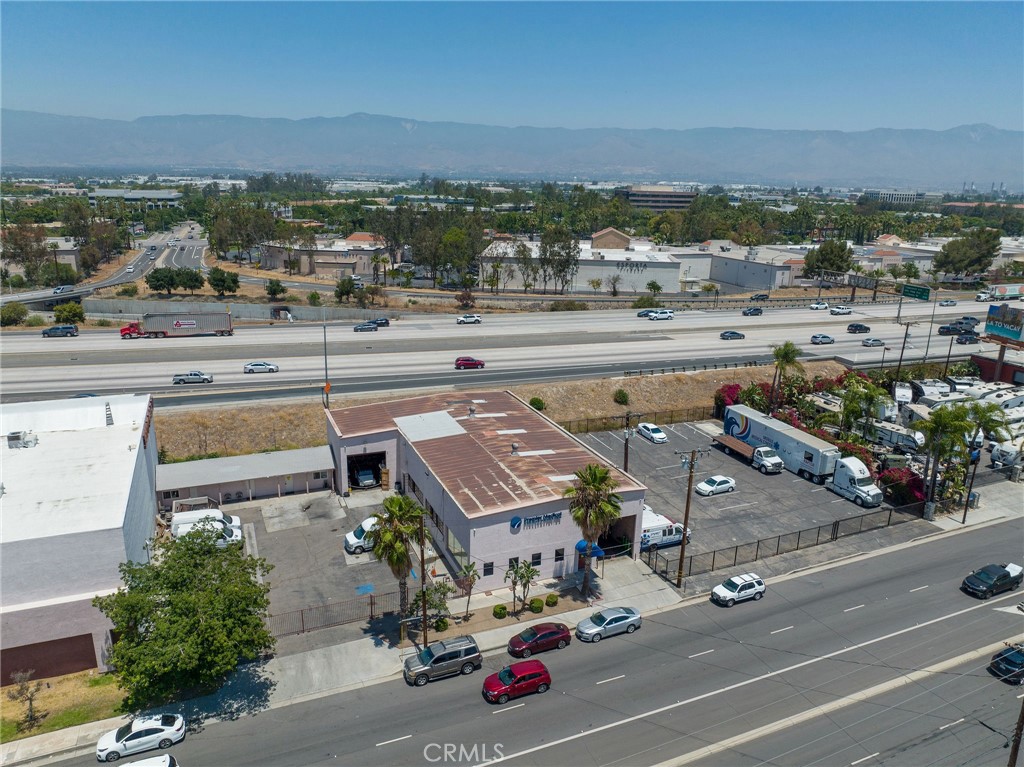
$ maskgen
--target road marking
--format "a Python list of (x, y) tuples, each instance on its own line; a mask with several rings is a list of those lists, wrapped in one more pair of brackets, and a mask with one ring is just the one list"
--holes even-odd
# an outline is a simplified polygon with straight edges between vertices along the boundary
[(749, 503), (744, 503), (731, 506), (725, 507), (720, 508), (719, 510), (728, 510), (740, 508), (747, 506), (757, 505), (757, 502), (747, 502)]
[(845, 609), (844, 612), (849, 612), (858, 609), (862, 608), (866, 605), (862, 604), (857, 606)]
[(963, 722), (965, 721), (965, 718), (960, 718), (960, 719), (942, 726), (938, 728), (940, 732), (941, 731), (947, 728)]
[(792, 480), (791, 481), (795, 483), (796, 482), (804, 481), (801, 479), (803, 478), (798, 477)]
[(821, 487), (818, 488), (811, 491), (813, 493), (820, 492), (826, 489), (827, 488)]
[(615, 677), (603, 680), (597, 682), (596, 685), (600, 685), (609, 682), (621, 679), (625, 677), (624, 674)]
[(913, 593), (921, 590), (926, 589), (930, 586), (927, 585), (919, 587), (910, 590), (909, 593)]
[(1022, 695), (1017, 695), (1016, 698), (1019, 699), (1024, 698), (1024, 694), (1020, 694)]
[(502, 708), (492, 712), (492, 715), (503, 713), (523, 706), (526, 704), (521, 703), (508, 707)]
[(837, 503), (841, 503), (845, 501), (847, 499), (843, 498), (840, 498), (831, 502), (833, 504)]
[(413, 736), (410, 734), (408, 735), (378, 743), (375, 745), (378, 747), (411, 738)]
[(694, 658), (702, 656), (714, 652), (714, 648), (710, 650), (705, 651), (692, 655), (688, 656), (688, 658)]
[(876, 757), (878, 756), (880, 752), (876, 752), (868, 756), (862, 758), (851, 763), (851, 767), (860, 763)]
[(772, 635), (786, 631), (791, 629), (795, 627), (793, 626), (790, 626), (770, 632)]

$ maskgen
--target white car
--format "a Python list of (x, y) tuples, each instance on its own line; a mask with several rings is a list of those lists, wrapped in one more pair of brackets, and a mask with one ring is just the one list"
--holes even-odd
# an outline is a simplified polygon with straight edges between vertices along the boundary
[(848, 315), (852, 314), (852, 308), (845, 306), (839, 305), (831, 308), (829, 313), (832, 315)]
[(942, 307), (948, 307), (957, 305), (957, 300), (947, 299), (946, 300), (940, 301), (938, 305)]
[(641, 436), (656, 444), (667, 443), (668, 439), (667, 435), (659, 427), (652, 423), (643, 422), (637, 425), (637, 433)]
[(465, 314), (457, 318), (457, 324), (479, 324), (483, 321), (481, 315), (477, 314)]
[(126, 267), (125, 272), (128, 273), (134, 273), (135, 269), (135, 265), (130, 265)]
[(647, 319), (652, 321), (659, 320), (674, 320), (674, 311), (669, 309), (657, 309), (647, 315)]
[(811, 336), (811, 342), (813, 345), (830, 344), (834, 344), (834, 338), (826, 334), (816, 334)]
[(246, 374), (255, 373), (275, 373), (279, 372), (279, 366), (277, 365), (262, 361), (256, 361), (245, 364), (242, 371)]
[(826, 302), (818, 301), (810, 305), (810, 309), (815, 310), (828, 310), (830, 305)]
[(699, 483), (695, 488), (695, 492), (700, 495), (709, 496), (722, 493), (733, 492), (736, 488), (736, 481), (732, 478), (721, 475), (715, 475)]
[(137, 718), (117, 729), (106, 733), (98, 741), (96, 755), (98, 761), (115, 762), (123, 756), (157, 748), (165, 749), (185, 738), (185, 720), (181, 715), (164, 714)]
[(732, 607), (736, 602), (752, 599), (756, 601), (762, 598), (766, 590), (765, 581), (753, 572), (733, 577), (713, 589), (711, 599), (727, 607)]

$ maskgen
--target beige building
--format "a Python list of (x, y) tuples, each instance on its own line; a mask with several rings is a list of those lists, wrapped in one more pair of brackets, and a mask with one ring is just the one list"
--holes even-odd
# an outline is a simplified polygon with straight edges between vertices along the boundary
[(294, 272), (304, 275), (319, 275), (337, 279), (349, 276), (364, 276), (372, 274), (374, 256), (388, 253), (385, 245), (375, 234), (358, 231), (347, 238), (318, 239), (316, 248), (291, 247), (279, 242), (264, 243), (260, 246), (263, 266), (268, 269), (286, 269), (288, 259), (296, 261)]

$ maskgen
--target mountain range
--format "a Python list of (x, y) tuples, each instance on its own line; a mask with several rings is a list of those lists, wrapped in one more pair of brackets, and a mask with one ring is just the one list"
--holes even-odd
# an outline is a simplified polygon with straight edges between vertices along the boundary
[(1019, 191), (1024, 177), (1024, 133), (980, 124), (938, 130), (882, 128), (859, 132), (735, 128), (655, 129), (503, 127), (451, 122), (433, 122), (358, 113), (343, 117), (291, 120), (222, 115), (148, 116), (129, 121), (80, 117), (2, 109), (0, 131), (5, 171), (30, 168), (154, 171), (232, 169), (243, 172), (272, 171), (310, 172), (327, 175), (443, 176), (500, 179), (530, 178), (735, 183), (876, 187), (927, 190), (959, 190), (962, 184), (975, 182), (980, 191), (1004, 182), (1011, 191)]

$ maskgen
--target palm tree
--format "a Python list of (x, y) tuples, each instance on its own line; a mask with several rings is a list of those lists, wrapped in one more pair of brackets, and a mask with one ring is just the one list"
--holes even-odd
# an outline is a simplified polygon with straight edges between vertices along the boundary
[(772, 346), (775, 369), (769, 402), (769, 412), (775, 407), (778, 393), (781, 389), (787, 373), (794, 370), (802, 374), (804, 370), (798, 360), (802, 350), (791, 341), (787, 341), (782, 344)]
[(578, 526), (586, 543), (584, 556), (585, 572), (582, 587), (583, 598), (589, 597), (591, 563), (593, 546), (604, 532), (619, 518), (621, 510), (621, 496), (613, 491), (618, 482), (612, 477), (609, 468), (596, 464), (589, 464), (575, 472), (576, 478), (571, 486), (564, 491), (564, 496), (570, 498), (569, 511)]
[(925, 487), (925, 502), (931, 502), (934, 496), (940, 465), (947, 464), (958, 452), (963, 453), (966, 446), (965, 437), (971, 432), (972, 426), (967, 408), (959, 403), (944, 407), (939, 407), (932, 411), (929, 418), (918, 422), (918, 428), (925, 434), (925, 467), (924, 471)]
[(400, 613), (403, 617), (407, 615), (409, 607), (407, 580), (412, 570), (415, 555), (413, 546), (420, 543), (420, 524), (424, 509), (410, 497), (403, 495), (395, 495), (385, 498), (383, 504), (383, 512), (378, 515), (377, 526), (374, 532), (373, 553), (376, 558), (387, 565), (398, 582), (400, 595)]
[(969, 418), (974, 427), (970, 435), (970, 444), (972, 448), (979, 435), (995, 435), (1007, 432), (1005, 416), (1005, 412), (998, 403), (979, 400), (970, 402), (966, 405)]
[(463, 584), (467, 597), (467, 602), (465, 614), (465, 618), (468, 619), (470, 603), (473, 588), (479, 579), (479, 575), (474, 562), (468, 562), (460, 569), (459, 577)]

